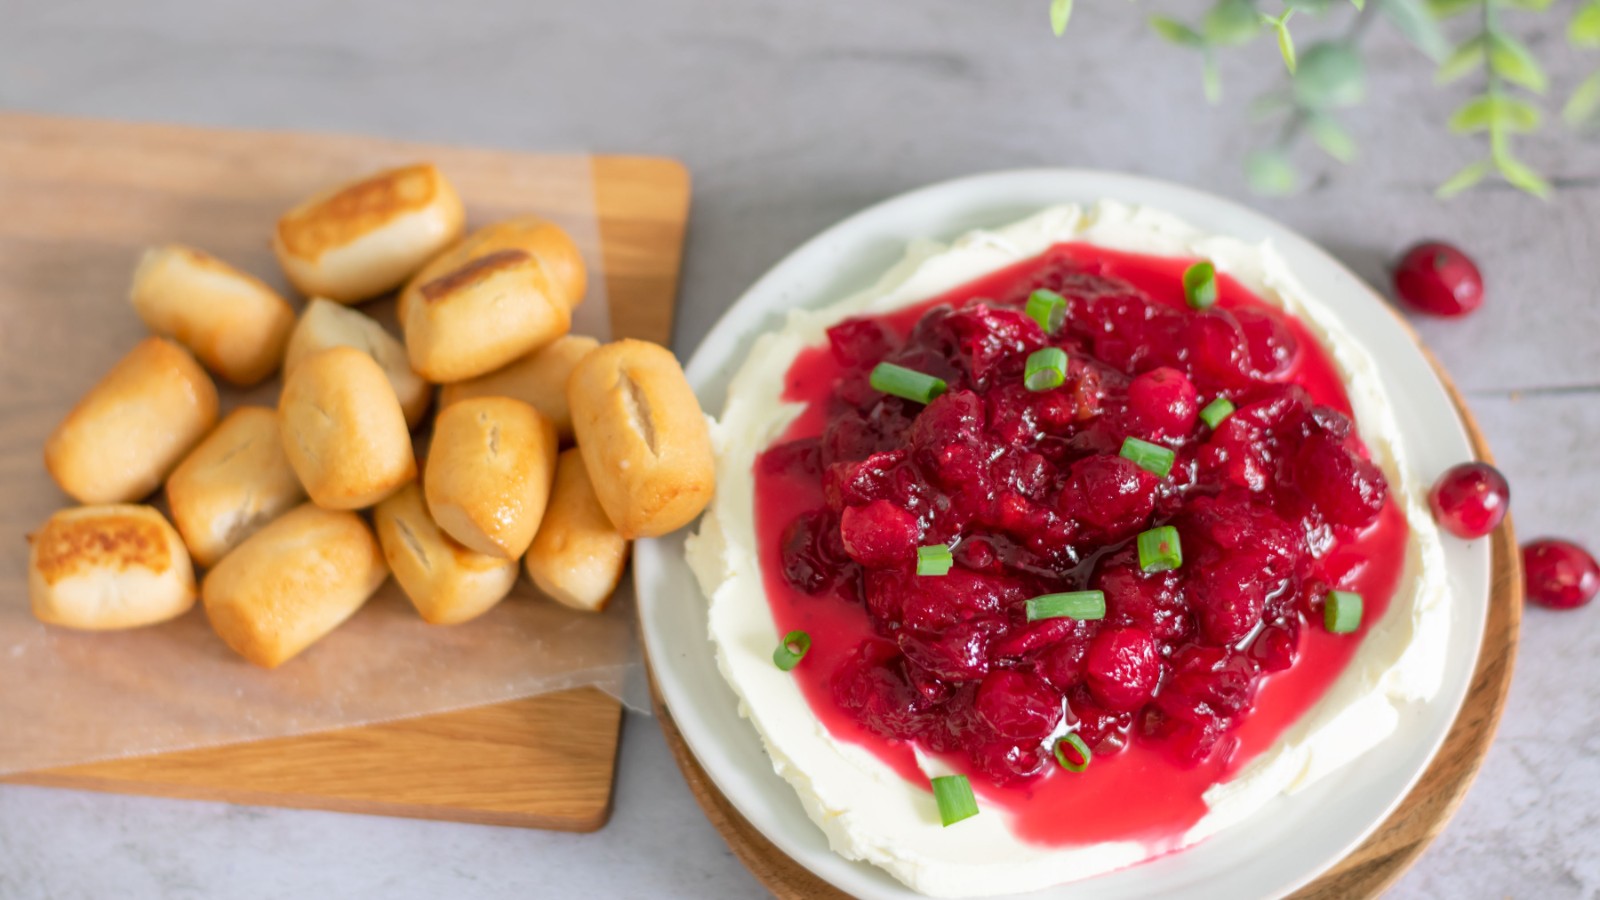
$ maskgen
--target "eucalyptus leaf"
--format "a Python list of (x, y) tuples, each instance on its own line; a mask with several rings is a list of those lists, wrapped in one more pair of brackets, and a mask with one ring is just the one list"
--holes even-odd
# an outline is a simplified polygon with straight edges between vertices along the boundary
[(1354, 140), (1342, 124), (1327, 115), (1317, 114), (1310, 117), (1307, 126), (1314, 141), (1328, 154), (1341, 163), (1349, 163), (1356, 155), (1356, 146)]
[(1456, 80), (1474, 71), (1486, 62), (1486, 38), (1481, 34), (1460, 45), (1441, 63), (1436, 73), (1436, 82), (1443, 84)]
[(1312, 45), (1303, 56), (1294, 77), (1295, 94), (1302, 104), (1315, 109), (1346, 107), (1359, 104), (1365, 94), (1364, 66), (1359, 55), (1349, 43), (1324, 41)]
[(1527, 165), (1508, 154), (1501, 154), (1495, 160), (1495, 164), (1501, 175), (1508, 183), (1526, 192), (1544, 199), (1549, 197), (1551, 187), (1547, 181)]
[(1450, 44), (1424, 0), (1380, 0), (1382, 11), (1401, 34), (1424, 54), (1436, 62), (1442, 60), (1450, 51)]
[(1542, 68), (1527, 47), (1512, 36), (1496, 30), (1488, 35), (1489, 59), (1490, 68), (1498, 75), (1535, 93), (1544, 93), (1549, 82)]
[(1428, 0), (1427, 5), (1431, 14), (1437, 19), (1445, 19), (1472, 10), (1476, 10), (1480, 8), (1484, 0)]
[(1435, 195), (1440, 199), (1447, 199), (1471, 188), (1480, 182), (1490, 172), (1491, 168), (1489, 161), (1477, 161), (1466, 166), (1438, 187), (1435, 191)]
[(1260, 32), (1261, 22), (1253, 4), (1248, 0), (1219, 0), (1207, 13), (1202, 22), (1202, 32), (1205, 39), (1213, 45), (1234, 45), (1248, 42)]
[(1583, 47), (1600, 47), (1600, 0), (1588, 0), (1577, 9), (1569, 23), (1567, 31), (1567, 38), (1572, 45)]
[(1181, 46), (1200, 47), (1205, 46), (1205, 40), (1202, 35), (1183, 23), (1165, 16), (1155, 15), (1148, 18), (1148, 24), (1162, 38), (1170, 42)]
[(1487, 130), (1492, 122), (1494, 115), (1494, 106), (1492, 98), (1486, 95), (1472, 98), (1455, 111), (1449, 121), (1449, 129), (1458, 134), (1467, 134)]
[(1073, 9), (1073, 0), (1052, 0), (1050, 7), (1050, 15), (1052, 30), (1057, 37), (1062, 36), (1067, 28)]
[(1518, 133), (1530, 132), (1537, 129), (1542, 117), (1539, 110), (1527, 102), (1517, 98), (1505, 96), (1483, 95), (1468, 101), (1453, 114), (1449, 122), (1450, 129), (1457, 133), (1471, 133), (1487, 130), (1492, 127)]
[(1286, 154), (1279, 149), (1256, 151), (1245, 158), (1245, 172), (1251, 188), (1258, 193), (1273, 195), (1285, 195), (1293, 192), (1298, 184), (1298, 174)]
[(1573, 92), (1563, 109), (1563, 118), (1571, 127), (1578, 127), (1593, 123), (1600, 118), (1600, 71), (1596, 71), (1583, 81)]

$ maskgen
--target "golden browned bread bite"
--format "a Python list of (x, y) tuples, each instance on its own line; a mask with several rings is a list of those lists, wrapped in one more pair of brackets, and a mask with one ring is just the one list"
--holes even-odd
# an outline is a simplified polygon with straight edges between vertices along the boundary
[(428, 380), (441, 383), (464, 380), (493, 371), (565, 334), (570, 327), (571, 309), (583, 297), (586, 275), (578, 248), (561, 228), (538, 218), (521, 218), (486, 227), (428, 264), (407, 286), (400, 298), (399, 313), (412, 368)]
[(583, 357), (599, 346), (599, 341), (587, 336), (567, 335), (493, 372), (465, 381), (444, 385), (440, 397), (441, 407), (472, 397), (503, 396), (527, 402), (551, 421), (564, 444), (572, 441), (571, 417), (566, 395), (566, 384), (572, 370)]
[(384, 372), (370, 355), (354, 348), (341, 346), (319, 351), (299, 362), (285, 383), (278, 405), (278, 421), (285, 454), (308, 494), (317, 505), (330, 509), (358, 509), (373, 505), (417, 475), (409, 432), (400, 404)]
[(85, 630), (111, 630), (138, 627), (172, 619), (190, 609), (195, 599), (194, 573), (189, 557), (178, 535), (155, 508), (141, 505), (107, 505), (72, 508), (56, 512), (37, 533), (30, 535), (29, 592), (33, 614), (45, 623)]
[(619, 584), (627, 559), (629, 544), (618, 532), (601, 507), (579, 449), (573, 448), (560, 453), (552, 494), (541, 526), (523, 561), (530, 578), (542, 592), (566, 606), (587, 611), (602, 611)]
[(363, 605), (388, 576), (378, 543), (362, 519), (353, 512), (326, 510), (312, 504), (303, 504), (275, 520), (239, 545), (208, 573), (202, 583), (202, 600), (213, 629), (230, 647), (252, 663), (274, 669), (332, 631)]
[(671, 532), (695, 518), (710, 500), (714, 487), (714, 461), (706, 418), (675, 357), (664, 347), (644, 341), (622, 340), (599, 348), (581, 360), (568, 381), (568, 396), (575, 434), (600, 504), (624, 538), (651, 537)]
[(494, 606), (510, 592), (517, 578), (517, 560), (493, 557), (470, 550), (439, 529), (427, 511), (421, 490), (413, 481), (379, 504), (374, 513), (375, 527), (386, 560), (397, 581), (424, 620), (433, 624), (455, 624), (475, 618)]
[(375, 320), (358, 310), (322, 299), (312, 299), (304, 309), (289, 339), (283, 363), (285, 377), (292, 373), (299, 363), (314, 352), (336, 346), (353, 347), (370, 355), (383, 370), (400, 403), (409, 427), (416, 427), (422, 420), (431, 399), (431, 387), (411, 369), (404, 346)]
[(263, 282), (200, 250), (176, 244), (147, 249), (135, 273), (130, 293), (131, 302), (141, 319), (155, 334), (172, 337), (189, 349), (209, 370), (230, 383), (246, 387), (260, 382), (277, 370), (295, 314), (287, 302)]
[(286, 213), (278, 222), (273, 239), (274, 250), (290, 282), (305, 295), (322, 297), (341, 303), (354, 303), (373, 298), (397, 287), (462, 234), (464, 210), (456, 190), (436, 167), (425, 163), (388, 170), (313, 197)]
[(527, 403), (502, 397), (483, 397), (461, 401), (442, 410), (437, 417), (424, 471), (424, 494), (433, 519), (445, 533), (473, 551), (515, 561), (533, 540), (545, 511), (559, 448), (553, 425)]
[(186, 350), (165, 338), (152, 337), (140, 342), (95, 385), (56, 428), (45, 445), (46, 468), (63, 491), (84, 504), (126, 503), (149, 496), (216, 421), (218, 405), (217, 389), (207, 374)]
[(167, 480), (166, 493), (173, 520), (196, 563), (209, 568), (234, 547), (276, 517), (304, 500), (305, 493), (284, 452), (274, 409), (248, 406), (235, 409), (190, 453)]

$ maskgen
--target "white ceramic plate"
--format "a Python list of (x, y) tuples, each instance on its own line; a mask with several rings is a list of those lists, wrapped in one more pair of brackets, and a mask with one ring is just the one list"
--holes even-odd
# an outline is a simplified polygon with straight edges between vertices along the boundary
[[(1379, 362), (1414, 469), (1425, 480), (1474, 455), (1451, 401), (1408, 329), (1368, 287), (1324, 251), (1283, 226), (1236, 204), (1191, 189), (1131, 176), (1080, 170), (1026, 170), (993, 173), (946, 182), (895, 197), (837, 224), (794, 251), (750, 288), (707, 335), (686, 371), (706, 410), (721, 411), (727, 379), (743, 360), (753, 335), (780, 325), (786, 309), (824, 306), (866, 287), (898, 259), (913, 238), (949, 239), (971, 229), (1008, 224), (1051, 204), (1109, 199), (1164, 209), (1205, 230), (1250, 241), (1271, 239), (1312, 296), (1339, 309), (1342, 319)], [(1488, 542), (1445, 541), (1454, 604), (1447, 672), (1438, 698), (1405, 714), (1395, 735), (1337, 776), (1291, 797), (1279, 797), (1254, 817), (1192, 848), (1129, 869), (1035, 893), (1029, 897), (1268, 898), (1288, 893), (1325, 871), (1379, 825), (1421, 775), (1448, 732), (1472, 679), (1487, 612), (1491, 571)], [(823, 833), (807, 818), (791, 786), (775, 773), (752, 725), (739, 716), (735, 696), (717, 670), (707, 631), (706, 602), (683, 557), (683, 533), (638, 543), (633, 565), (643, 634), (657, 687), (685, 740), (713, 782), (751, 824), (783, 852), (841, 890), (866, 899), (920, 897), (874, 866), (845, 860), (829, 850)]]

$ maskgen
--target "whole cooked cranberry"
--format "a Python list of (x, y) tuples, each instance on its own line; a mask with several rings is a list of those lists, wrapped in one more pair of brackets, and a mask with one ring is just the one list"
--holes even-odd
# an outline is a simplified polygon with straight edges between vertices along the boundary
[(930, 634), (909, 629), (902, 630), (897, 636), (897, 644), (913, 666), (933, 678), (949, 683), (968, 681), (983, 677), (989, 670), (989, 645), (993, 634), (1000, 627), (992, 620), (975, 620), (958, 623), (938, 633)]
[(1110, 709), (1122, 711), (1138, 710), (1154, 693), (1161, 678), (1161, 659), (1154, 639), (1144, 630), (1132, 627), (1103, 629), (1091, 642), (1085, 662), (1085, 680), (1092, 697), (1100, 704)]
[(1249, 652), (1265, 672), (1276, 672), (1290, 668), (1298, 657), (1299, 649), (1299, 620), (1291, 619), (1265, 627), (1250, 644)]
[(1540, 605), (1557, 609), (1570, 609), (1588, 604), (1600, 589), (1600, 571), (1594, 558), (1582, 547), (1567, 541), (1555, 539), (1540, 539), (1524, 545), (1522, 552), (1527, 598)]
[(1473, 462), (1457, 465), (1446, 471), (1433, 486), (1428, 498), (1434, 517), (1443, 528), (1458, 537), (1470, 539), (1488, 535), (1503, 519), (1509, 506), (1509, 487), (1503, 475), (1495, 468), (1485, 463)]
[(1273, 579), (1268, 570), (1266, 557), (1256, 552), (1241, 552), (1227, 555), (1208, 566), (1198, 568), (1190, 577), (1189, 586), (1191, 600), (1201, 633), (1211, 644), (1230, 645), (1242, 640), (1261, 623), (1267, 595), (1272, 589), (1281, 585), (1281, 579)]
[(1134, 625), (1148, 632), (1160, 642), (1178, 641), (1192, 631), (1193, 624), (1179, 592), (1180, 572), (1170, 571), (1146, 574), (1138, 565), (1136, 553), (1130, 549), (1118, 553), (1102, 561), (1091, 584), (1105, 594), (1107, 607), (1106, 622), (1115, 625)]
[(1036, 675), (1012, 670), (990, 671), (980, 684), (975, 700), (975, 709), (997, 734), (1017, 740), (1040, 740), (1051, 733), (1061, 721), (1063, 711), (1062, 696)]
[(968, 755), (975, 768), (986, 775), (994, 782), (1001, 785), (1015, 784), (1037, 775), (1045, 768), (1046, 760), (1042, 745), (1036, 740), (1021, 743), (1003, 740), (975, 746), (969, 751)]
[(1345, 439), (1330, 431), (1315, 427), (1301, 445), (1295, 458), (1294, 475), (1298, 487), (1332, 524), (1363, 528), (1376, 519), (1387, 498), (1387, 481), (1377, 466), (1348, 446)]
[(916, 551), (920, 528), (916, 518), (888, 500), (875, 500), (865, 506), (845, 508), (841, 516), (840, 532), (845, 552), (855, 561), (868, 568), (888, 568), (909, 562)]
[(1240, 308), (1232, 311), (1246, 338), (1249, 366), (1259, 378), (1269, 380), (1282, 376), (1292, 368), (1299, 353), (1299, 343), (1282, 317), (1263, 310)]
[(1185, 436), (1194, 429), (1198, 414), (1198, 394), (1192, 382), (1179, 370), (1167, 366), (1140, 374), (1131, 381), (1128, 388), (1128, 409), (1136, 432), (1147, 439), (1158, 440)]
[(827, 333), (834, 358), (842, 365), (853, 368), (871, 368), (886, 358), (896, 347), (897, 341), (881, 323), (870, 319), (847, 319), (828, 329)]
[(1086, 687), (1078, 687), (1068, 696), (1069, 721), (1077, 725), (1076, 732), (1097, 756), (1106, 756), (1123, 750), (1127, 743), (1127, 734), (1133, 722), (1133, 712), (1107, 709), (1099, 704), (1092, 695), (1092, 690)]
[(867, 640), (860, 645), (855, 653), (842, 662), (832, 676), (832, 688), (836, 702), (866, 728), (884, 737), (900, 738), (911, 737), (922, 725), (921, 696), (904, 677), (899, 655), (894, 645), (885, 641)]
[(1477, 309), (1483, 303), (1483, 284), (1481, 275), (1473, 260), (1455, 246), (1441, 242), (1431, 241), (1417, 244), (1405, 252), (1395, 269), (1393, 277), (1395, 291), (1399, 298), (1420, 311), (1436, 315), (1452, 317), (1465, 315)]
[(818, 594), (836, 583), (842, 562), (842, 547), (837, 547), (837, 528), (827, 510), (815, 510), (798, 516), (784, 531), (780, 545), (783, 574), (790, 585), (807, 594)]
[(1072, 464), (1069, 477), (1060, 499), (1060, 509), (1066, 515), (1086, 523), (1109, 537), (1125, 536), (1142, 527), (1154, 511), (1157, 477), (1131, 461), (1120, 456), (1095, 455)]
[(1194, 316), (1188, 320), (1184, 330), (1189, 368), (1197, 380), (1208, 388), (1240, 386), (1249, 382), (1249, 355), (1245, 336), (1236, 318), (1228, 311), (1214, 308)]

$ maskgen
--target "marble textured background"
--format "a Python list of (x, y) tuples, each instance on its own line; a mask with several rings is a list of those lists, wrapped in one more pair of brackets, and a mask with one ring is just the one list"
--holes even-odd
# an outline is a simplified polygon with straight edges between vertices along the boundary
[[(1357, 165), (1342, 168), (1305, 149), (1309, 187), (1292, 200), (1251, 199), (1238, 160), (1272, 132), (1249, 115), (1249, 99), (1279, 79), (1270, 42), (1258, 41), (1224, 63), (1225, 102), (1208, 108), (1200, 94), (1197, 58), (1151, 37), (1133, 3), (1081, 3), (1067, 41), (1049, 37), (1043, 0), (911, 0), (784, 2), (773, 0), (482, 0), (449, 4), (368, 0), (237, 2), (0, 0), (0, 108), (211, 125), (341, 131), (492, 146), (665, 154), (682, 158), (695, 174), (695, 199), (675, 344), (686, 354), (742, 288), (797, 243), (841, 217), (904, 189), (977, 170), (1040, 165), (1098, 166), (1169, 178), (1249, 201), (1320, 241), (1378, 285), (1388, 257), (1423, 235), (1455, 240), (1476, 254), (1489, 278), (1489, 305), (1465, 323), (1420, 322), (1421, 331), (1466, 392), (1514, 487), (1516, 519), (1524, 538), (1553, 532), (1600, 544), (1591, 442), (1600, 431), (1600, 142), (1558, 132), (1526, 143), (1526, 155), (1559, 186), (1547, 204), (1495, 185), (1441, 204), (1430, 188), (1483, 151), (1439, 125), (1468, 88), (1435, 89), (1425, 59), (1383, 29), (1369, 38), (1369, 102), (1345, 116), (1362, 149)], [(0, 786), (0, 897), (552, 896), (759, 896), (760, 890), (698, 813), (650, 719), (628, 717), (613, 823), (591, 837)], [(1569, 614), (1529, 611), (1509, 712), (1482, 776), (1456, 820), (1391, 896), (1571, 898), (1600, 897), (1600, 697), (1593, 660), (1600, 656), (1600, 609)], [(1559, 78), (1589, 69), (1551, 29), (1530, 40)]]

